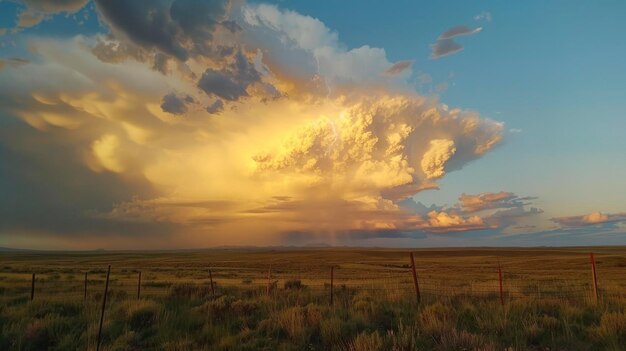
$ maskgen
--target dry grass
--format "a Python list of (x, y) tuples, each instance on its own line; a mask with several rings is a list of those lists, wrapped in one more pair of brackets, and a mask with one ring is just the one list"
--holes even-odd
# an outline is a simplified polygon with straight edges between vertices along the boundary
[[(398, 250), (283, 250), (254, 252), (226, 250), (164, 253), (131, 253), (3, 254), (0, 272), (0, 350), (51, 350), (94, 349), (106, 265), (112, 265), (109, 299), (103, 331), (103, 350), (460, 350), (623, 350), (626, 343), (626, 281), (622, 279), (626, 263), (626, 248), (594, 248), (598, 265), (600, 300), (596, 303), (591, 295), (587, 249), (538, 250), (419, 250), (416, 255), (423, 302), (417, 304), (406, 253)], [(498, 298), (496, 265), (501, 261), (505, 279), (505, 305), (501, 306)], [(335, 264), (334, 305), (329, 305), (329, 268)], [(36, 299), (29, 302), (31, 272), (37, 273)], [(266, 296), (267, 269), (271, 263), (275, 288)], [(136, 299), (136, 276), (141, 269), (143, 275), (142, 298)], [(207, 269), (210, 265), (216, 285), (215, 297), (210, 289)], [(88, 297), (83, 303), (83, 279), (88, 270)]]

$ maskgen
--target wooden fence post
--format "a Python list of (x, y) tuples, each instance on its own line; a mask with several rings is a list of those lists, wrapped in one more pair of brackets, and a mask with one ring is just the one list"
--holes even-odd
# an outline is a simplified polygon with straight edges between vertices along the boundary
[(598, 292), (597, 281), (596, 268), (594, 254), (590, 252), (590, 258), (592, 274), (592, 280), (593, 288), (594, 302), (596, 302), (597, 304), (598, 298)]
[(106, 304), (108, 291), (109, 281), (110, 271), (111, 267), (109, 264), (107, 272), (105, 287), (104, 291), (101, 315), (99, 326), (98, 336), (97, 341), (97, 346), (96, 351), (99, 351), (101, 342), (101, 336), (103, 323)]
[(498, 263), (498, 267), (499, 285), (499, 292), (501, 305), (504, 305), (504, 301), (503, 284), (503, 277), (500, 263)]
[(268, 269), (267, 280), (267, 287), (266, 292), (269, 297), (271, 286), (271, 264)]
[(84, 301), (88, 300), (87, 299), (87, 284), (88, 286), (87, 278), (88, 274), (89, 273), (85, 272), (84, 279)]
[(416, 295), (418, 304), (421, 300), (421, 295), (417, 276), (413, 252), (410, 253), (410, 257), (412, 272), (413, 279)]
[(208, 271), (210, 280), (211, 290), (212, 296), (215, 297), (214, 282), (213, 284), (212, 272), (210, 268)]
[(330, 275), (330, 304), (332, 307), (334, 300), (334, 266), (331, 266)]
[(137, 296), (138, 301), (140, 299), (141, 285), (141, 281), (142, 273), (143, 272), (139, 271), (138, 275), (138, 279)]
[(35, 278), (36, 276), (34, 272), (32, 275), (31, 285), (31, 289), (30, 300), (32, 301), (34, 299), (35, 287)]

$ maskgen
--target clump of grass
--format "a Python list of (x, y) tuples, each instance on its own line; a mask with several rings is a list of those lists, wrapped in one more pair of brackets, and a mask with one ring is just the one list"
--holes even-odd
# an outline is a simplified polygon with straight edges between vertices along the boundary
[(354, 339), (349, 345), (348, 350), (351, 351), (380, 351), (384, 350), (384, 343), (383, 339), (377, 331), (371, 333), (363, 332), (357, 335)]
[(176, 284), (171, 286), (169, 290), (168, 297), (172, 299), (180, 298), (184, 298), (188, 299), (193, 298), (198, 298), (202, 299), (204, 298), (208, 298), (210, 288), (193, 284)]
[(465, 330), (457, 330), (455, 327), (442, 333), (438, 341), (439, 350), (473, 350), (494, 351), (498, 349), (488, 340), (483, 336), (471, 333)]
[(301, 280), (297, 279), (292, 279), (294, 280), (286, 280), (284, 284), (284, 289), (289, 290), (296, 290), (301, 289), (305, 287), (306, 286), (302, 284)]

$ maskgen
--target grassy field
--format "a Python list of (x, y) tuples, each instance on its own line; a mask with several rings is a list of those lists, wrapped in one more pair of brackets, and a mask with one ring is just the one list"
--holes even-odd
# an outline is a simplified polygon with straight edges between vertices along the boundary
[[(110, 285), (104, 319), (101, 350), (544, 350), (626, 350), (626, 247), (604, 247), (599, 248), (527, 249), (436, 249), (414, 250), (421, 298), (418, 304), (407, 251), (386, 249), (337, 249), (213, 250), (177, 252), (90, 252), (78, 253), (0, 252), (0, 350), (95, 350), (107, 267), (111, 265)], [(597, 266), (598, 300), (594, 296), (589, 251), (594, 251)], [(34, 298), (31, 302), (31, 276), (36, 273)], [(502, 305), (500, 297), (498, 266), (502, 271)], [(333, 304), (330, 300), (331, 266), (333, 270)], [(142, 277), (141, 296), (137, 298), (139, 271)]]

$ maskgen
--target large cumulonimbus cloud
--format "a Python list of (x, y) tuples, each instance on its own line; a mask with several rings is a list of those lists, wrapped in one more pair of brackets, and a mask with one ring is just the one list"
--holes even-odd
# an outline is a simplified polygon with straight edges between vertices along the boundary
[[(20, 122), (23, 140), (44, 140), (74, 152), (33, 158), (56, 185), (65, 181), (97, 188), (96, 179), (112, 188), (105, 200), (97, 189), (81, 189), (99, 196), (81, 198), (80, 229), (96, 223), (91, 232), (126, 235), (125, 227), (141, 234), (141, 226), (152, 230), (155, 223), (171, 231), (177, 246), (248, 243), (279, 243), (284, 233), (294, 232), (325, 236), (359, 232), (426, 232), (439, 233), (498, 228), (503, 223), (492, 214), (485, 216), (473, 212), (483, 209), (512, 209), (525, 201), (509, 193), (481, 196), (472, 201), (464, 194), (461, 208), (436, 208), (424, 213), (409, 210), (401, 204), (421, 190), (437, 188), (439, 179), (490, 152), (503, 139), (503, 124), (462, 109), (450, 109), (435, 98), (416, 94), (408, 84), (412, 61), (389, 62), (384, 49), (367, 46), (349, 49), (342, 45), (337, 34), (316, 19), (270, 5), (174, 0), (153, 2), (135, 1), (97, 1), (97, 14), (110, 29), (110, 33), (89, 37), (31, 39), (27, 44), (36, 49), (38, 60), (22, 65), (7, 65), (0, 73), (0, 119)], [(52, 218), (41, 224), (33, 212), (30, 231), (39, 235), (56, 232), (77, 216), (75, 207), (69, 216)], [(38, 146), (10, 138), (4, 148), (31, 155)], [(61, 175), (69, 169), (83, 169), (74, 178)], [(66, 170), (54, 167), (54, 159), (63, 157)], [(15, 156), (12, 172), (23, 167)], [(23, 203), (22, 213), (31, 213), (28, 202)]]

